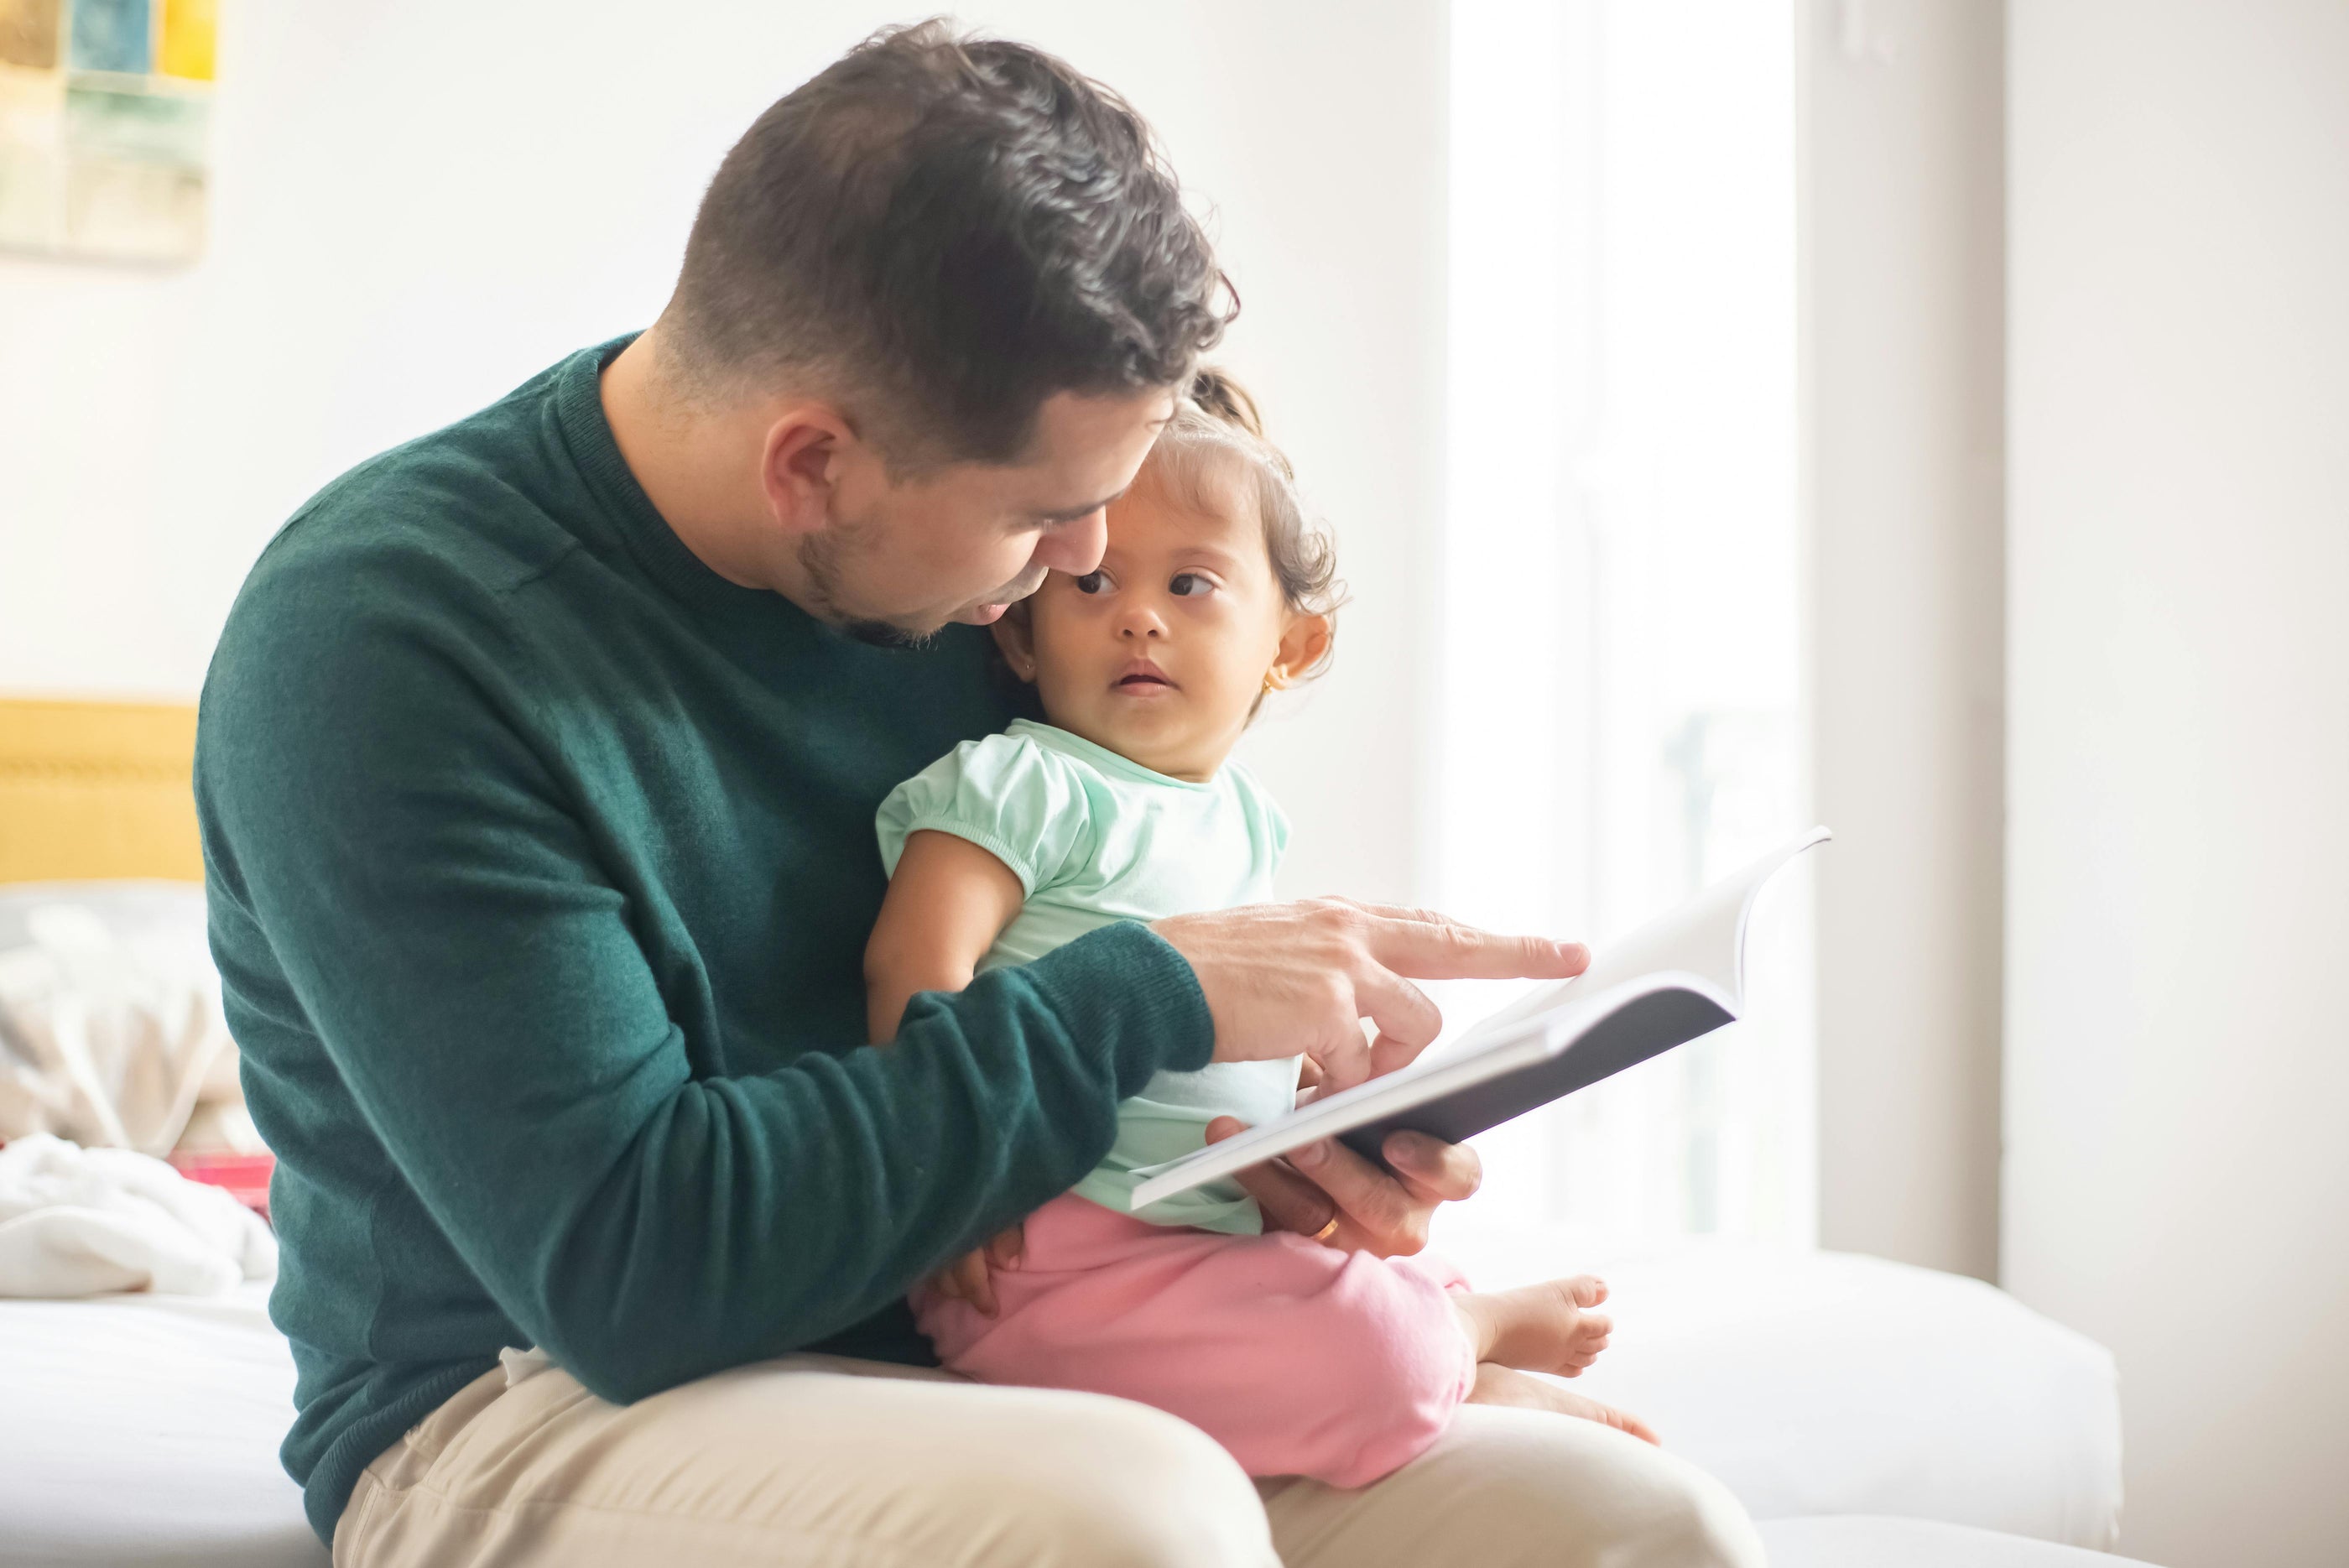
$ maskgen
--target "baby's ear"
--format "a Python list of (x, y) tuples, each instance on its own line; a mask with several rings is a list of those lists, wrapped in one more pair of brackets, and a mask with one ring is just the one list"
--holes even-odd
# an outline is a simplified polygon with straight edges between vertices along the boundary
[(1333, 634), (1332, 618), (1327, 614), (1292, 613), (1278, 645), (1279, 663), (1289, 680), (1302, 680), (1329, 655)]
[(1033, 683), (1036, 672), (1029, 605), (1026, 601), (1018, 601), (1007, 607), (1004, 615), (993, 624), (991, 630), (997, 644), (1012, 672), (1023, 682)]

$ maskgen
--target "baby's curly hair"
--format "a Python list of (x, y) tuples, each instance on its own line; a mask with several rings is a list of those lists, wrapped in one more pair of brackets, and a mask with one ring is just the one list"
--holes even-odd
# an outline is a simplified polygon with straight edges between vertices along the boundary
[[(1226, 372), (1205, 366), (1196, 371), (1150, 453), (1145, 469), (1176, 503), (1193, 511), (1221, 514), (1239, 504), (1252, 507), (1261, 524), (1272, 568), (1291, 610), (1330, 617), (1333, 632), (1336, 614), (1345, 602), (1345, 586), (1336, 577), (1336, 540), (1327, 525), (1309, 516), (1288, 459), (1266, 438), (1261, 414), (1253, 398)], [(1327, 650), (1311, 669), (1293, 672), (1300, 680), (1319, 674), (1328, 667)]]

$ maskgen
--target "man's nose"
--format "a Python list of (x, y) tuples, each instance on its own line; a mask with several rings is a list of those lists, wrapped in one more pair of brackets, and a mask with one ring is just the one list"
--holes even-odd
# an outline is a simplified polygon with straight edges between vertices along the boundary
[(1054, 526), (1044, 533), (1033, 556), (1037, 564), (1079, 577), (1098, 569), (1106, 551), (1105, 507), (1074, 521)]

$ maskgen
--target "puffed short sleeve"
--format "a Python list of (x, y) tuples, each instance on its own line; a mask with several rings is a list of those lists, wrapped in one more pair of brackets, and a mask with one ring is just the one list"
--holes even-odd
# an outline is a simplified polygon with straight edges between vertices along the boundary
[(916, 831), (941, 831), (965, 839), (995, 855), (1019, 877), (1028, 897), (1076, 873), (1089, 859), (1092, 839), (1092, 805), (1078, 772), (1066, 759), (1023, 736), (999, 734), (964, 743), (892, 791), (877, 813), (876, 828), (885, 868), (893, 875), (908, 837)]
[(1267, 874), (1277, 868), (1291, 839), (1289, 819), (1270, 793), (1246, 767), (1232, 762), (1226, 770), (1248, 826), (1251, 842)]

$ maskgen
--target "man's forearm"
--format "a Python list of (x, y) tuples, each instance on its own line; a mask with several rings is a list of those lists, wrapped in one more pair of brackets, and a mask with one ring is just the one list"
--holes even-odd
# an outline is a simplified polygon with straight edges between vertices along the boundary
[(648, 1120), (625, 1158), (572, 1208), (562, 1237), (524, 1275), (550, 1352), (605, 1397), (627, 1400), (728, 1366), (782, 1354), (824, 1337), (886, 1305), (936, 1264), (1068, 1189), (1114, 1141), (1114, 1106), (1160, 1069), (1204, 1065), (1210, 1043), (1204, 1007), (1181, 960), (1136, 926), (1098, 932), (1032, 965), (989, 973), (958, 996), (921, 996), (887, 1047), (814, 1055), (773, 1075), (684, 1085)]

